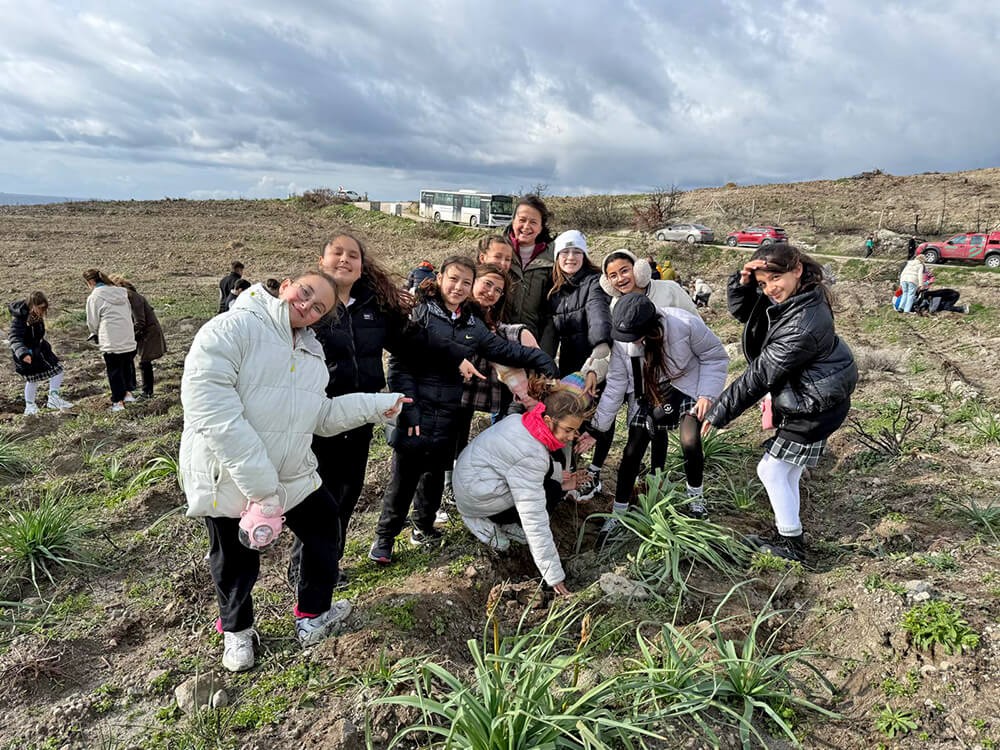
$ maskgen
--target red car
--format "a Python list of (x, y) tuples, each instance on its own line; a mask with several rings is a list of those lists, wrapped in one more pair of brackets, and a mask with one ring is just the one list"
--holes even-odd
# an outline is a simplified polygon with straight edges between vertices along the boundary
[(932, 263), (943, 263), (947, 261), (961, 261), (973, 263), (982, 263), (991, 268), (1000, 268), (1000, 231), (989, 233), (968, 233), (957, 235), (945, 241), (924, 242), (917, 246), (916, 252), (923, 253), (927, 262)]
[(759, 247), (766, 246), (778, 242), (786, 242), (788, 238), (787, 234), (783, 228), (771, 226), (752, 226), (729, 233), (726, 241), (728, 245), (733, 247), (740, 245)]

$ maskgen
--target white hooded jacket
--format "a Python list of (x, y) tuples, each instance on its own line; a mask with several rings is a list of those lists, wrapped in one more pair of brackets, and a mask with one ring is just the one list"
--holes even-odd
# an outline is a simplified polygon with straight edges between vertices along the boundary
[(565, 576), (551, 530), (543, 481), (552, 465), (555, 480), (561, 480), (562, 466), (551, 461), (547, 448), (527, 430), (522, 421), (522, 415), (513, 414), (480, 433), (459, 455), (453, 474), (453, 484), (456, 507), (464, 517), (484, 518), (516, 507), (534, 562), (548, 585), (556, 585), (564, 580)]
[(371, 422), (386, 421), (382, 413), (395, 405), (401, 394), (351, 394), (328, 400), (324, 392), (329, 376), (322, 348), (309, 328), (291, 331), (287, 302), (271, 296), (259, 283), (241, 294), (229, 312), (211, 319), (197, 332), (185, 361), (181, 390), (184, 424), (180, 448), (180, 473), (190, 516), (238, 517), (248, 499), (260, 499), (278, 493), (286, 510), (298, 504), (321, 485), (311, 445), (313, 434), (328, 436)]
[(97, 335), (100, 351), (107, 353), (126, 353), (136, 351), (137, 345), (134, 334), (132, 311), (127, 289), (123, 287), (98, 284), (91, 292), (86, 301), (86, 312), (88, 329), (91, 335)]

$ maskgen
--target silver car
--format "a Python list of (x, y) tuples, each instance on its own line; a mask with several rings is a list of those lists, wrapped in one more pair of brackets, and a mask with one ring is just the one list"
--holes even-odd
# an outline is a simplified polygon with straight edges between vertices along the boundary
[(663, 241), (685, 242), (689, 244), (714, 242), (714, 232), (706, 226), (700, 224), (690, 223), (669, 225), (654, 232), (655, 239)]

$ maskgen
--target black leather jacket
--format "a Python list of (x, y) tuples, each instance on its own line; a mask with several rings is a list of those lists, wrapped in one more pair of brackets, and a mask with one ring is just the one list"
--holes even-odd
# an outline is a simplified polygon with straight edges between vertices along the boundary
[(600, 271), (584, 267), (568, 279), (559, 290), (549, 298), (552, 318), (558, 335), (559, 347), (559, 369), (561, 377), (578, 370), (590, 355), (594, 347), (601, 343), (611, 344), (610, 296), (599, 286)]
[[(419, 356), (390, 356), (388, 382), (391, 390), (413, 398), (413, 403), (405, 406), (389, 439), (390, 446), (402, 450), (416, 450), (444, 447), (455, 440), (457, 414), (461, 409), (463, 379), (456, 365), (425, 351)], [(525, 347), (496, 335), (467, 306), (455, 320), (437, 297), (433, 296), (422, 301), (413, 311), (411, 319), (426, 330), (428, 336), (438, 346), (454, 348), (465, 352), (465, 357), (471, 360), (477, 353), (491, 362), (541, 371), (550, 377), (555, 375), (555, 367), (550, 357), (540, 349)], [(420, 435), (407, 435), (408, 428), (419, 425)]]
[(727, 291), (729, 311), (744, 324), (743, 350), (748, 362), (747, 368), (724, 392), (705, 419), (717, 427), (723, 427), (770, 392), (779, 435), (800, 442), (814, 442), (826, 438), (843, 423), (850, 406), (850, 398), (858, 379), (858, 371), (849, 347), (834, 332), (833, 314), (819, 287), (800, 293), (779, 304), (773, 304), (754, 284), (740, 285), (738, 272), (730, 278)]

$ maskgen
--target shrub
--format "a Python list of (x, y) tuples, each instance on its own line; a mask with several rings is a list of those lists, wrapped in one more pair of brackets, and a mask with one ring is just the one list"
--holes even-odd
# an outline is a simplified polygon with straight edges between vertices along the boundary
[(584, 232), (588, 232), (620, 229), (625, 223), (625, 214), (621, 206), (621, 199), (616, 196), (585, 196), (568, 202), (560, 211), (560, 226), (576, 228)]
[(17, 438), (0, 432), (0, 478), (11, 479), (21, 478), (31, 472), (31, 463), (27, 458), (23, 447)]
[(37, 589), (38, 585), (37, 574), (41, 572), (53, 582), (52, 570), (55, 567), (69, 568), (89, 564), (85, 548), (85, 537), (92, 531), (83, 519), (83, 512), (78, 504), (65, 495), (51, 493), (44, 496), (37, 507), (24, 510), (7, 510), (8, 522), (0, 526), (0, 561), (8, 572), (16, 576), (28, 575)]
[(947, 653), (954, 653), (976, 648), (979, 643), (979, 636), (968, 627), (968, 623), (961, 617), (961, 613), (950, 604), (942, 601), (930, 601), (911, 608), (904, 616), (902, 625), (904, 630), (910, 634), (913, 644), (921, 650), (929, 650), (938, 645), (942, 646)]
[(346, 197), (340, 196), (334, 190), (327, 188), (319, 188), (306, 191), (301, 195), (296, 198), (297, 203), (304, 208), (314, 209), (326, 207), (332, 205), (343, 205), (349, 203)]
[(884, 708), (879, 714), (875, 723), (878, 730), (888, 738), (894, 738), (898, 735), (906, 734), (919, 726), (912, 711), (892, 709), (887, 703)]

